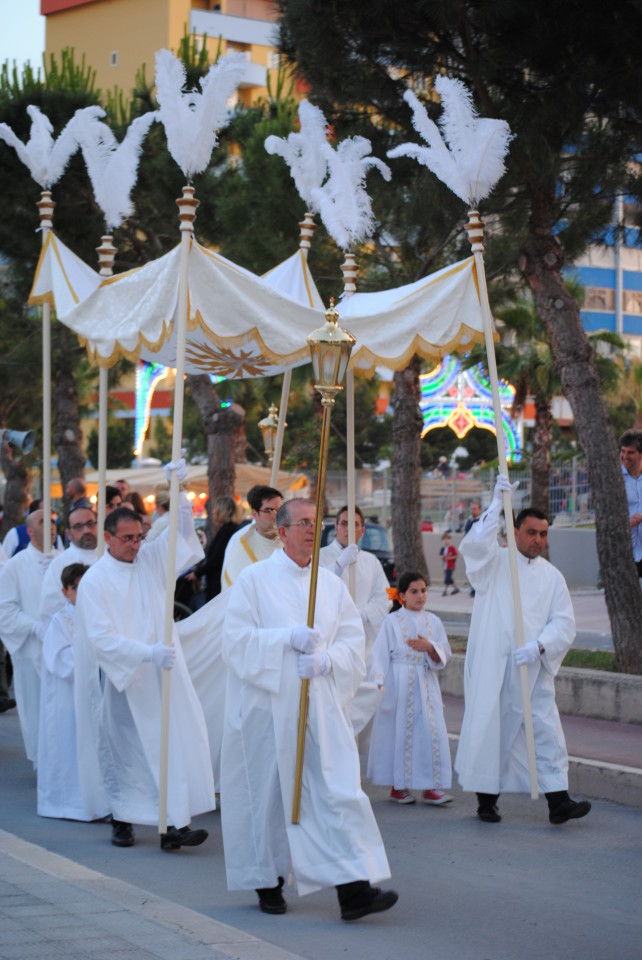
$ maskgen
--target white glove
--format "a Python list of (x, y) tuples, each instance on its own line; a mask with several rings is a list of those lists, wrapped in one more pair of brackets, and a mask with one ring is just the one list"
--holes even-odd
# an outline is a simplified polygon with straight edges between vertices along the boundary
[(502, 493), (505, 491), (512, 495), (515, 492), (519, 485), (519, 480), (511, 484), (508, 478), (504, 475), (500, 473), (497, 478), (494, 492), (493, 499), (500, 504), (504, 503)]
[(321, 639), (321, 634), (317, 629), (311, 628), (305, 625), (300, 625), (292, 628), (289, 640), (290, 646), (299, 653), (310, 654), (318, 647)]
[(171, 461), (163, 466), (163, 470), (167, 481), (171, 486), (172, 471), (176, 470), (179, 483), (184, 483), (187, 478), (187, 468), (184, 458), (180, 458), (178, 462), (175, 464)]
[(357, 544), (348, 544), (342, 551), (336, 561), (336, 565), (340, 573), (348, 566), (353, 564), (357, 561), (359, 550)]
[(538, 661), (540, 657), (538, 644), (536, 640), (531, 640), (522, 647), (514, 650), (513, 654), (515, 662), (518, 666), (532, 664)]
[(311, 679), (320, 675), (324, 676), (329, 674), (331, 670), (331, 661), (327, 652), (316, 650), (311, 654), (299, 654), (298, 659), (298, 671), (300, 679)]
[(161, 640), (148, 648), (148, 653), (145, 660), (153, 662), (152, 663), (159, 668), (172, 669), (176, 660), (176, 648), (174, 643), (167, 647)]

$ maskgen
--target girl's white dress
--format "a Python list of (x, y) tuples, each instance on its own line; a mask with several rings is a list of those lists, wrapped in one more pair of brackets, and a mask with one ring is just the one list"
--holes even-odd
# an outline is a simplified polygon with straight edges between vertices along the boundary
[[(450, 752), (439, 683), (436, 672), (444, 667), (451, 653), (445, 630), (439, 618), (425, 610), (416, 612), (402, 608), (386, 617), (374, 644), (371, 679), (384, 686), (383, 699), (375, 715), (368, 759), (367, 774), (374, 784), (392, 785), (396, 789), (449, 789), (452, 779)], [(439, 663), (432, 662), (427, 652), (418, 652), (408, 646), (408, 640), (420, 635), (427, 638), (434, 646), (440, 658)]]

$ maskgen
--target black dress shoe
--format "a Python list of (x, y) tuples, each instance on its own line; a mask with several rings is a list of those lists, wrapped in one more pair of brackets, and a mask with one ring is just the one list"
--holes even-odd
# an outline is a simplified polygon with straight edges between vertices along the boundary
[(362, 896), (345, 899), (340, 896), (341, 912), (341, 919), (345, 921), (352, 921), (376, 913), (386, 911), (396, 904), (399, 894), (393, 890), (383, 890), (369, 885)]
[(578, 819), (586, 816), (591, 809), (591, 803), (588, 801), (574, 801), (569, 797), (550, 809), (549, 810), (549, 821), (553, 824), (561, 824), (566, 822), (571, 819)]
[(160, 842), (161, 849), (166, 850), (178, 849), (182, 846), (197, 846), (203, 843), (208, 837), (208, 832), (203, 829), (192, 830), (188, 826), (178, 829), (173, 826), (168, 826), (167, 832), (161, 835)]
[(259, 906), (262, 912), (274, 915), (284, 914), (287, 909), (287, 904), (282, 895), (281, 891), (284, 884), (284, 878), (278, 877), (278, 885), (272, 888), (260, 888), (256, 890), (259, 900)]
[(497, 823), (501, 821), (501, 816), (496, 805), (482, 806), (478, 807), (477, 814), (482, 821), (492, 823)]
[(16, 699), (9, 697), (4, 698), (0, 699), (0, 713), (4, 712), (8, 710), (16, 707)]
[(112, 820), (112, 836), (111, 841), (113, 845), (120, 847), (130, 847), (134, 845), (135, 839), (132, 824), (127, 822)]

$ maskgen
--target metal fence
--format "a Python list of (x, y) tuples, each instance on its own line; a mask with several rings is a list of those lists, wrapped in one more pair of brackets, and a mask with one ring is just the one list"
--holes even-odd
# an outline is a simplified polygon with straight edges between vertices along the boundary
[[(442, 531), (448, 528), (461, 531), (469, 514), (472, 501), (479, 500), (483, 510), (489, 505), (495, 485), (496, 473), (488, 470), (465, 472), (453, 472), (447, 477), (430, 475), (422, 480), (422, 519), (425, 527), (432, 523), (434, 531)], [(570, 460), (551, 461), (548, 513), (551, 523), (556, 526), (571, 526), (590, 525), (594, 523), (594, 514), (586, 465), (583, 459), (577, 457)], [(514, 509), (516, 513), (531, 502), (531, 475), (529, 467), (520, 465), (509, 469), (511, 482), (519, 480), (520, 484), (513, 497)]]

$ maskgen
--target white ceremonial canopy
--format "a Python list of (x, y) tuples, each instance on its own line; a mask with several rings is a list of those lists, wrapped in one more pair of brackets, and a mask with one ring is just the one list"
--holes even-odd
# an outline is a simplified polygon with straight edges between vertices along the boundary
[(49, 231), (42, 246), (28, 303), (32, 306), (48, 303), (55, 309), (58, 317), (67, 314), (90, 295), (101, 283), (101, 276), (69, 249), (53, 232)]
[[(305, 337), (318, 326), (322, 304), (300, 250), (262, 279), (192, 240), (189, 258), (189, 314), (186, 353), (186, 372), (209, 373), (229, 378), (270, 376), (310, 361)], [(340, 319), (357, 339), (351, 362), (356, 374), (370, 376), (377, 364), (396, 370), (405, 367), (415, 352), (429, 359), (458, 348), (466, 350), (483, 338), (482, 315), (474, 261), (471, 257), (406, 286), (375, 293), (357, 293), (339, 304)], [(58, 317), (85, 342), (90, 357), (102, 365), (111, 365), (120, 356), (145, 359), (173, 367), (176, 361), (174, 325), (177, 310), (180, 247), (140, 268), (106, 279), (71, 310), (65, 271), (55, 272), (57, 257), (46, 258)], [(48, 275), (43, 268), (38, 274), (31, 297), (45, 294)]]

